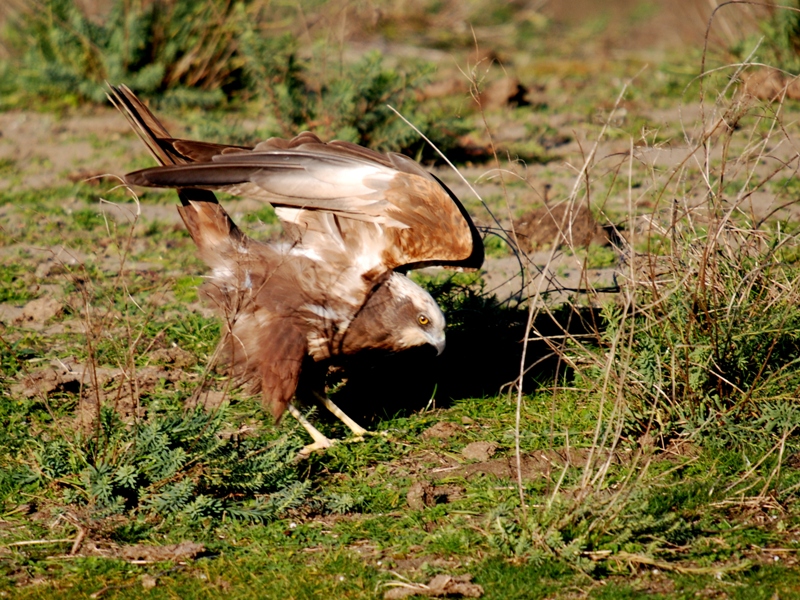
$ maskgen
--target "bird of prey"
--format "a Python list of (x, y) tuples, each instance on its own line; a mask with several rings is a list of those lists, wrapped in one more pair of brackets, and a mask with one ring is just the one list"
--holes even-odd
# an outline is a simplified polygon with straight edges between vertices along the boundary
[[(383, 154), (345, 141), (322, 142), (315, 134), (304, 132), (290, 140), (271, 138), (252, 147), (232, 146), (173, 138), (151, 112), (126, 86), (109, 87), (109, 99), (125, 116), (160, 165), (125, 175), (129, 185), (176, 188), (181, 204), (177, 209), (210, 272), (200, 290), (217, 308), (225, 323), (220, 349), (237, 380), (263, 396), (263, 403), (277, 420), (287, 410), (300, 421), (315, 441), (303, 453), (330, 446), (331, 442), (302, 416), (292, 402), (307, 361), (331, 361), (367, 350), (399, 351), (428, 344), (440, 353), (445, 347), (445, 317), (433, 298), (404, 274), (408, 269), (436, 265), (468, 269), (480, 268), (484, 258), (481, 236), (461, 203), (443, 183), (411, 159), (396, 153)], [(248, 237), (238, 228), (217, 201), (213, 189), (271, 203), (286, 233), (282, 242), (267, 244)], [(317, 398), (359, 437), (367, 432), (325, 397)]]

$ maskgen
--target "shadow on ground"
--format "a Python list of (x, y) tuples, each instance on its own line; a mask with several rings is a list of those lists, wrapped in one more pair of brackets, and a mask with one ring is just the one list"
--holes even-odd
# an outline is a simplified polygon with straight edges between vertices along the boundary
[[(332, 399), (347, 413), (360, 422), (368, 424), (380, 419), (407, 414), (425, 407), (433, 400), (437, 408), (449, 407), (455, 400), (496, 395), (504, 386), (519, 376), (525, 328), (528, 316), (526, 308), (498, 306), (494, 300), (474, 295), (459, 298), (456, 304), (443, 302), (448, 319), (447, 348), (439, 357), (432, 348), (424, 347), (397, 354), (360, 354), (356, 359), (340, 365), (328, 374), (328, 386), (334, 385), (346, 379), (346, 383), (331, 394)], [(564, 332), (576, 335), (597, 335), (600, 325), (599, 310), (563, 306), (551, 315), (543, 314), (536, 319), (533, 330), (549, 340), (531, 340), (528, 345), (525, 363), (524, 391), (533, 392), (539, 386), (570, 372), (555, 350), (564, 342)]]

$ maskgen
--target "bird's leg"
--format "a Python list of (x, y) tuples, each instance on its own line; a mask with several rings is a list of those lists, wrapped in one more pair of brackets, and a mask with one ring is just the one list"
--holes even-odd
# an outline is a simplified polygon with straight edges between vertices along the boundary
[(313, 426), (291, 402), (288, 406), (288, 410), (292, 416), (298, 420), (298, 421), (314, 440), (314, 443), (308, 445), (300, 450), (300, 455), (306, 457), (316, 450), (326, 449), (332, 446), (333, 442)]
[(359, 425), (347, 415), (335, 404), (326, 396), (315, 391), (313, 391), (314, 396), (333, 414), (343, 422), (353, 433), (358, 438), (363, 438), (363, 436), (370, 433), (369, 431)]

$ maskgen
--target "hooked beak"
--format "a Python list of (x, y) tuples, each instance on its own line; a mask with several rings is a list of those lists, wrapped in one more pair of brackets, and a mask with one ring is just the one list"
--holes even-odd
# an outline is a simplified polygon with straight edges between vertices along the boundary
[(446, 342), (444, 336), (442, 336), (442, 338), (434, 343), (432, 345), (436, 348), (437, 352), (437, 356), (441, 355), (445, 348)]

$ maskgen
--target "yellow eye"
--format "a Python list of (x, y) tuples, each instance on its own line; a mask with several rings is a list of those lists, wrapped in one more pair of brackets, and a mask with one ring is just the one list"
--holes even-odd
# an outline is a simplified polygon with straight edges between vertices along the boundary
[(418, 320), (419, 324), (423, 326), (425, 326), (429, 324), (429, 319), (426, 315), (422, 314), (423, 315), (419, 315)]

